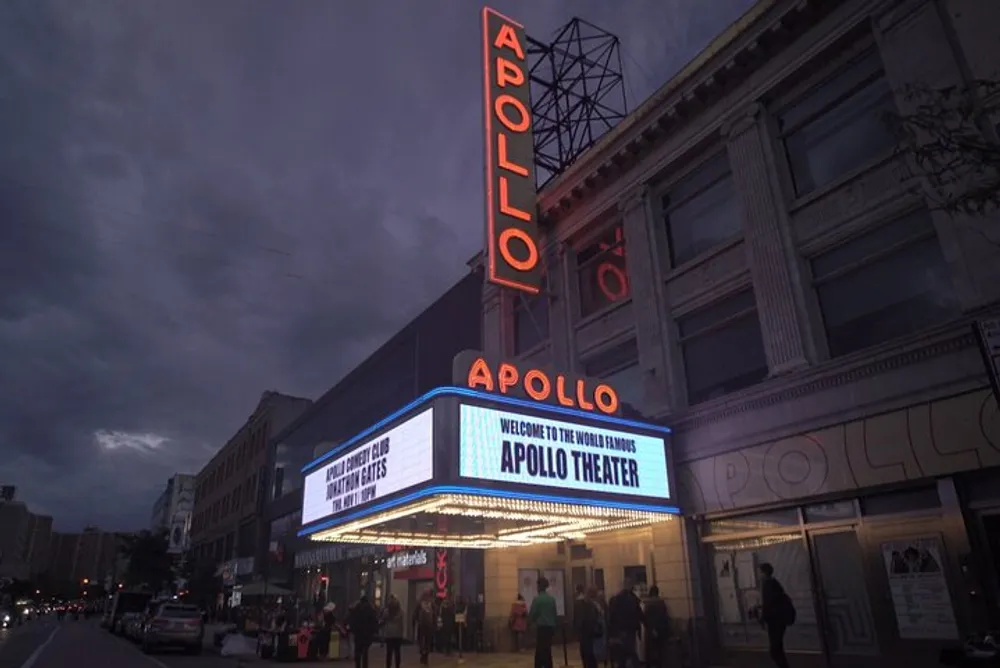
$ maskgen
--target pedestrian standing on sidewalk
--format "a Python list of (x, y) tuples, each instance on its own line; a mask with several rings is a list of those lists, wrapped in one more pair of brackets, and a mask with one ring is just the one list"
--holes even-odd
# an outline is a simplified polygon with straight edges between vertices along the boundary
[(436, 616), (432, 590), (426, 589), (414, 611), (412, 623), (416, 630), (417, 643), (419, 648), (420, 665), (429, 665), (429, 658), (436, 629)]
[(608, 605), (609, 646), (615, 668), (635, 668), (638, 664), (638, 655), (637, 650), (638, 636), (644, 620), (644, 615), (639, 598), (634, 592), (632, 582), (626, 578), (621, 591), (612, 597)]
[(534, 668), (553, 668), (552, 645), (557, 623), (557, 609), (555, 600), (547, 591), (549, 583), (545, 577), (539, 577), (537, 582), (538, 592), (532, 602), (528, 617), (536, 628), (536, 642), (534, 662)]
[(366, 596), (362, 596), (352, 609), (348, 621), (349, 628), (354, 637), (354, 659), (356, 668), (369, 668), (369, 650), (377, 634), (379, 624), (378, 615)]
[(768, 563), (761, 563), (758, 567), (762, 581), (760, 621), (766, 628), (768, 635), (770, 655), (778, 668), (790, 668), (784, 649), (784, 636), (788, 626), (794, 624), (796, 617), (796, 612), (792, 602), (780, 583), (774, 576), (774, 570), (772, 565)]
[(669, 638), (669, 617), (666, 603), (659, 595), (659, 588), (655, 585), (650, 587), (644, 607), (645, 643), (646, 650), (645, 657), (646, 668), (663, 668), (666, 664), (667, 643)]
[[(574, 619), (579, 643), (581, 660), (583, 668), (597, 668), (598, 662), (595, 644), (604, 636), (603, 612), (597, 600), (597, 589), (591, 586), (586, 592), (581, 592), (581, 597), (577, 599), (574, 611)], [(583, 590), (581, 585), (577, 590)]]
[(386, 653), (386, 668), (400, 668), (401, 658), (401, 648), (404, 636), (404, 622), (402, 609), (399, 601), (395, 595), (389, 594), (381, 619), (382, 635), (385, 643)]
[(516, 652), (522, 652), (522, 637), (527, 628), (528, 609), (523, 597), (520, 592), (511, 606), (509, 624), (512, 634), (514, 642), (514, 648)]

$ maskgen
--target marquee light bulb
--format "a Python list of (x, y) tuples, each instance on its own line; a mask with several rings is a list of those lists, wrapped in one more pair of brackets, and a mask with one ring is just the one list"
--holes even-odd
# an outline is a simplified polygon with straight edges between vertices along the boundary
[[(674, 519), (673, 514), (532, 500), (483, 497), (467, 494), (444, 494), (383, 512), (314, 534), (312, 540), (360, 544), (408, 544), (432, 547), (450, 547), (482, 549), (523, 546), (567, 540), (584, 540), (589, 534), (643, 526)], [(396, 520), (412, 517), (421, 514), (431, 514), (519, 522), (520, 526), (502, 528), (495, 531), (467, 535), (401, 531), (389, 525)]]

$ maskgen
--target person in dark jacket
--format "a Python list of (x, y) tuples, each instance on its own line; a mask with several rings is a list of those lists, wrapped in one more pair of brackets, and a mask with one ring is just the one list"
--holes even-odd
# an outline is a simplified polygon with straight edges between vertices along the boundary
[(441, 600), (438, 614), (440, 619), (440, 643), (441, 651), (447, 655), (451, 655), (454, 639), (456, 626), (455, 615), (455, 606), (450, 594)]
[(597, 600), (597, 590), (592, 586), (584, 593), (581, 585), (578, 589), (578, 596), (574, 605), (574, 618), (575, 628), (579, 642), (581, 660), (583, 668), (597, 668), (598, 661), (595, 649), (595, 642), (604, 634), (603, 612)]
[(390, 594), (381, 616), (382, 635), (385, 641), (386, 653), (386, 668), (393, 668), (393, 662), (396, 668), (400, 668), (401, 656), (401, 649), (404, 637), (405, 624), (404, 615), (399, 601), (395, 595)]
[(646, 660), (646, 668), (663, 668), (666, 658), (667, 642), (669, 638), (669, 616), (665, 601), (659, 597), (659, 589), (655, 585), (650, 587), (644, 607), (644, 613)]
[(430, 589), (427, 589), (422, 596), (413, 613), (412, 625), (415, 627), (421, 665), (428, 665), (434, 636), (436, 629), (436, 616), (433, 593)]
[(778, 668), (790, 668), (784, 649), (784, 637), (789, 621), (789, 610), (791, 606), (791, 602), (781, 584), (774, 576), (774, 570), (772, 565), (768, 563), (761, 563), (758, 567), (762, 579), (761, 592), (761, 604), (760, 621), (767, 629), (770, 655)]
[(611, 647), (611, 652), (616, 668), (631, 668), (637, 665), (638, 661), (637, 646), (639, 633), (644, 621), (644, 615), (639, 598), (633, 591), (633, 586), (630, 580), (626, 578), (621, 591), (612, 597), (608, 604), (609, 643)]
[(351, 608), (348, 618), (348, 626), (354, 638), (354, 659), (356, 668), (369, 668), (369, 650), (378, 632), (379, 622), (377, 612), (366, 596), (362, 596), (358, 602)]

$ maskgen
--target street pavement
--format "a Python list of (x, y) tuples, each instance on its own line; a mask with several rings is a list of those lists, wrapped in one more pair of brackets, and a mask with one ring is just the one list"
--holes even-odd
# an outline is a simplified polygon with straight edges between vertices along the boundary
[[(0, 668), (237, 668), (237, 661), (209, 651), (200, 656), (191, 656), (165, 651), (150, 655), (143, 654), (137, 646), (100, 628), (96, 620), (66, 620), (59, 622), (52, 618), (42, 618), (0, 633)], [(431, 668), (530, 668), (533, 664), (531, 652), (519, 654), (470, 654), (460, 658), (456, 653), (450, 656), (432, 655)], [(402, 667), (419, 666), (415, 646), (404, 647)], [(384, 648), (375, 645), (370, 652), (371, 666), (382, 666), (384, 662)], [(561, 645), (554, 650), (555, 666), (564, 666)], [(569, 650), (569, 666), (579, 666), (579, 660), (575, 655), (575, 646)], [(255, 666), (282, 665), (270, 661), (251, 660), (246, 663)], [(322, 662), (328, 666), (353, 666), (353, 661)], [(296, 665), (315, 665), (320, 662), (303, 662)]]

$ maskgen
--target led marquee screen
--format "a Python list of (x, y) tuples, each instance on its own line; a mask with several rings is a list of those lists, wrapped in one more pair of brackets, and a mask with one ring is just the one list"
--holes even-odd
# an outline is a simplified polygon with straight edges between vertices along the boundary
[(599, 425), (541, 417), (516, 410), (501, 410), (481, 406), (462, 404), (460, 408), (459, 471), (462, 478), (617, 495), (669, 499), (672, 492), (667, 469), (666, 444), (663, 437), (637, 433), (615, 425)]

